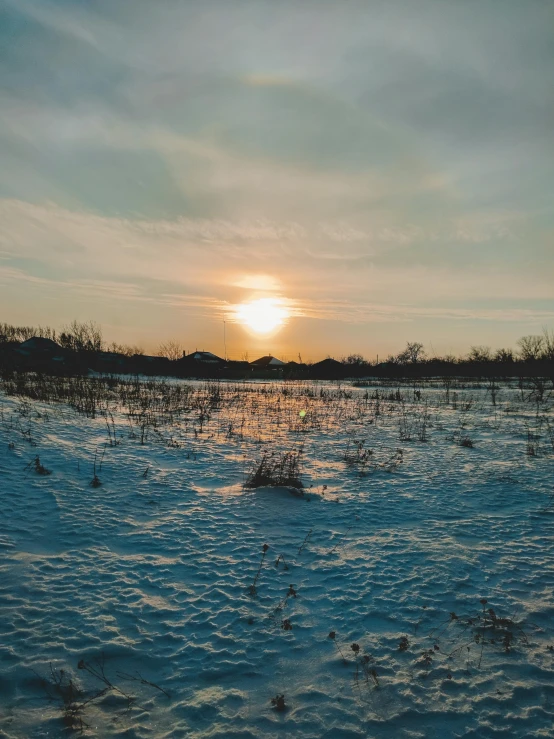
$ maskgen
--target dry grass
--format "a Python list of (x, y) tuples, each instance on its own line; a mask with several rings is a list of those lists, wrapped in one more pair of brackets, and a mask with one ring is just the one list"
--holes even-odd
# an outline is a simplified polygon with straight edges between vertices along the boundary
[(300, 468), (301, 450), (280, 453), (276, 452), (264, 452), (261, 459), (250, 473), (245, 483), (245, 487), (250, 488), (286, 486), (285, 487), (303, 488), (303, 484), (300, 478)]

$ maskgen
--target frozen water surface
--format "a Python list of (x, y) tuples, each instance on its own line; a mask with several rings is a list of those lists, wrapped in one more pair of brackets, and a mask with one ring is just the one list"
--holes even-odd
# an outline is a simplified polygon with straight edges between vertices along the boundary
[[(107, 737), (333, 737), (552, 737), (554, 714), (554, 596), (553, 416), (551, 395), (504, 383), (497, 388), (468, 384), (355, 388), (348, 385), (153, 383), (121, 389), (115, 379), (88, 403), (57, 402), (60, 387), (47, 399), (43, 389), (31, 399), (14, 394), (15, 384), (5, 383), (0, 406), (0, 738), (79, 736)], [(287, 488), (244, 488), (245, 479), (264, 453), (300, 452), (304, 496), (293, 495)], [(270, 700), (283, 694), (287, 710), (277, 711)]]

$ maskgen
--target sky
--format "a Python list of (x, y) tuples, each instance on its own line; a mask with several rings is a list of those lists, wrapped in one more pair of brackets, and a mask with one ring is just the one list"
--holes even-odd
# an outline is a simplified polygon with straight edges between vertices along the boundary
[[(407, 341), (422, 341), (430, 353), (465, 353), (471, 345), (514, 346), (518, 337), (554, 327), (554, 3), (544, 0), (368, 0), (364, 2), (312, 0), (2, 0), (0, 20), (0, 322), (60, 327), (74, 319), (98, 321), (107, 340), (140, 345), (150, 351), (171, 338), (188, 350), (211, 350), (234, 358), (264, 354), (306, 360), (360, 353), (369, 359), (400, 351)], [(273, 301), (290, 315), (279, 329), (261, 336), (242, 324), (237, 306), (259, 299)]]

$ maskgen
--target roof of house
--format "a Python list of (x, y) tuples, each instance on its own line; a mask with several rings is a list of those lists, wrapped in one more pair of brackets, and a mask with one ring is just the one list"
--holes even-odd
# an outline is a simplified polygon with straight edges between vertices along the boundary
[(284, 366), (285, 364), (284, 362), (270, 355), (268, 355), (260, 358), (251, 362), (251, 365), (258, 367), (269, 367)]
[(317, 368), (339, 368), (339, 367), (343, 368), (345, 366), (341, 362), (329, 357), (325, 359), (312, 365), (312, 367)]
[(163, 357), (155, 355), (145, 355), (141, 354), (139, 355), (133, 355), (130, 359), (135, 362), (162, 363), (167, 363), (170, 361), (167, 357)]
[(21, 343), (18, 348), (26, 352), (58, 352), (63, 351), (61, 346), (51, 339), (43, 337), (31, 337), (31, 338)]
[(338, 379), (346, 377), (348, 369), (340, 362), (331, 358), (327, 358), (312, 365), (309, 370), (312, 377), (316, 377), (324, 379)]
[(117, 352), (107, 351), (98, 351), (97, 354), (98, 359), (105, 360), (114, 360), (125, 359), (127, 356)]
[(182, 358), (190, 361), (194, 360), (195, 361), (207, 363), (223, 363), (225, 360), (214, 354), (210, 352), (200, 351), (196, 351)]

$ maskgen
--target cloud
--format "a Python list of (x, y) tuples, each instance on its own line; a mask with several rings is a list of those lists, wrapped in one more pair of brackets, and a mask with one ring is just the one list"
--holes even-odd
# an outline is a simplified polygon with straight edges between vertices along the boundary
[(492, 0), (473, 4), (396, 0), (387, 3), (321, 2), (316, 15), (310, 5), (288, 1), (188, 3), (99, 0), (93, 4), (40, 0), (8, 0), (0, 37), (3, 53), (0, 101), (0, 250), (3, 310), (21, 311), (25, 308), (13, 285), (32, 284), (37, 307), (43, 295), (66, 290), (89, 300), (136, 307), (138, 322), (177, 308), (180, 316), (219, 317), (226, 306), (247, 299), (252, 292), (270, 292), (292, 302), (298, 320), (341, 321), (340, 340), (348, 322), (357, 327), (368, 321), (519, 324), (551, 320), (553, 254), (551, 245), (554, 216), (550, 195), (554, 178), (551, 81), (554, 71), (551, 44), (552, 9), (546, 4), (505, 1), (501, 16)]
[[(535, 264), (521, 248), (521, 235), (499, 222), (456, 221), (443, 230), (425, 230), (418, 226), (369, 230), (352, 229), (326, 221), (302, 226), (293, 221), (205, 219), (178, 218), (174, 220), (110, 217), (62, 208), (54, 204), (36, 205), (14, 200), (0, 200), (0, 249), (12, 257), (45, 269), (108, 280), (119, 278), (127, 281), (148, 280), (221, 291), (278, 288), (307, 292), (314, 297), (348, 292), (357, 298), (369, 290), (384, 299), (388, 295), (435, 299), (450, 295), (529, 296), (529, 284), (535, 296), (550, 297), (553, 291), (544, 276), (544, 263)], [(505, 260), (510, 248), (526, 262), (516, 274), (497, 260), (498, 245), (503, 244)], [(449, 258), (428, 260), (428, 252), (451, 249), (456, 259), (452, 269)], [(255, 286), (253, 275), (264, 275), (265, 285)], [(468, 258), (474, 251), (481, 255), (479, 260)]]
[(504, 308), (491, 309), (473, 308), (437, 308), (417, 306), (408, 304), (404, 305), (368, 304), (331, 301), (327, 306), (321, 307), (310, 305), (304, 308), (297, 306), (297, 315), (324, 320), (330, 320), (350, 323), (369, 324), (376, 322), (413, 322), (419, 319), (434, 319), (445, 322), (472, 321), (485, 321), (507, 323), (526, 323), (537, 324), (541, 322), (552, 322), (554, 318), (554, 310), (544, 310), (517, 308), (508, 309)]
[(282, 290), (282, 286), (279, 280), (270, 275), (262, 274), (248, 274), (237, 278), (232, 284), (235, 287), (243, 288), (247, 290), (267, 292), (273, 292)]

